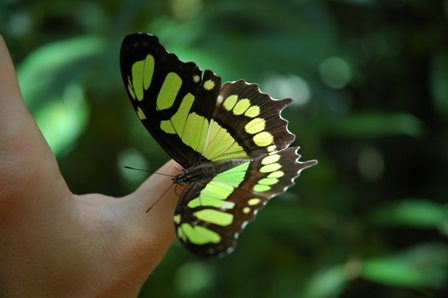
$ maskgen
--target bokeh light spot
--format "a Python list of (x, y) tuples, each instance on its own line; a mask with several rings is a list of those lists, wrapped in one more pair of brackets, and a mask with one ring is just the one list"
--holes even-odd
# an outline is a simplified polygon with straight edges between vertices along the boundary
[(371, 146), (365, 146), (360, 152), (358, 158), (358, 168), (360, 173), (362, 177), (366, 180), (374, 181), (380, 179), (384, 171), (384, 160), (381, 152), (377, 149)]
[(190, 19), (196, 16), (201, 12), (203, 8), (203, 4), (201, 0), (173, 0), (171, 3), (171, 8), (173, 13), (178, 19), (185, 20)]
[(196, 261), (192, 261), (184, 264), (177, 270), (175, 278), (175, 285), (178, 291), (185, 295), (193, 295), (197, 294), (201, 291), (211, 286), (213, 282), (214, 275), (212, 269), (208, 264)]
[(319, 64), (318, 69), (319, 74), (323, 82), (330, 87), (336, 89), (340, 89), (346, 86), (350, 81), (352, 77), (352, 71), (350, 65), (346, 61), (341, 58), (337, 57), (332, 57), (327, 59), (326, 59)]
[(298, 105), (303, 105), (309, 102), (311, 95), (311, 91), (309, 87), (307, 82), (302, 78), (298, 76), (294, 75), (290, 75), (286, 76), (275, 75), (267, 78), (262, 84), (262, 91), (270, 94), (274, 98), (278, 99), (289, 98), (293, 98), (294, 101), (293, 104)]
[(149, 168), (147, 160), (143, 154), (139, 151), (132, 148), (127, 149), (123, 150), (118, 154), (117, 163), (120, 172), (122, 177), (126, 180), (131, 182), (136, 181), (140, 181), (145, 178), (149, 176), (150, 174), (140, 171), (125, 168), (125, 166), (135, 167), (135, 168), (143, 170), (147, 170)]

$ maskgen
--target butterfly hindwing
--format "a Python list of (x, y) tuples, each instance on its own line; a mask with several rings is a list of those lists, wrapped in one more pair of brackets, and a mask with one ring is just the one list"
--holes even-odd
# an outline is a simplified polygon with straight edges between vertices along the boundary
[(224, 256), (234, 250), (238, 236), (247, 224), (254, 219), (257, 212), (264, 207), (270, 198), (286, 191), (286, 189), (294, 184), (294, 180), (302, 170), (315, 164), (316, 161), (298, 162), (297, 147), (292, 147), (275, 153), (258, 157), (248, 162), (244, 162), (211, 178), (190, 183), (182, 194), (177, 208), (175, 217), (176, 231), (181, 241), (190, 252), (202, 259), (211, 259)]

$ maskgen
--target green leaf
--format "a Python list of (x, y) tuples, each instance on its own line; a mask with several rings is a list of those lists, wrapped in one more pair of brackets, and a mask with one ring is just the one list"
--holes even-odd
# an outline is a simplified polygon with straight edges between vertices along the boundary
[(398, 226), (406, 226), (422, 228), (434, 228), (441, 227), (448, 223), (448, 211), (441, 205), (431, 201), (422, 199), (418, 200), (417, 199), (409, 200), (403, 200), (380, 208), (372, 212), (369, 217), (371, 222), (375, 224)]
[(405, 261), (393, 258), (379, 258), (365, 261), (362, 272), (362, 277), (375, 282), (388, 285), (409, 287), (413, 288), (428, 284), (424, 273), (418, 270)]
[(89, 109), (84, 97), (83, 92), (80, 86), (74, 84), (67, 87), (62, 97), (54, 98), (44, 105), (41, 105), (39, 109), (34, 113), (34, 117), (41, 131), (56, 157), (61, 154), (75, 142), (87, 126), (89, 113)]
[(363, 112), (346, 116), (343, 118), (332, 119), (328, 121), (325, 121), (325, 130), (330, 134), (343, 137), (354, 138), (373, 138), (398, 135), (405, 135), (417, 138), (422, 137), (424, 125), (422, 121), (416, 117), (410, 114), (404, 113), (387, 114), (379, 112)]
[(51, 97), (59, 97), (66, 87), (74, 81), (79, 79), (81, 75), (92, 70), (92, 59), (100, 55), (106, 45), (102, 38), (95, 36), (82, 36), (45, 45), (37, 49), (27, 56), (21, 64), (17, 68), (17, 75), (23, 96), (31, 113), (43, 102), (48, 102)]
[(441, 119), (447, 119), (448, 115), (448, 55), (448, 51), (444, 51), (437, 54), (433, 57), (431, 75), (430, 82), (433, 104), (434, 102), (434, 112), (438, 113)]
[(395, 256), (369, 259), (364, 262), (361, 274), (362, 277), (371, 281), (387, 285), (411, 288), (425, 287), (438, 288), (443, 285), (447, 277), (447, 273), (446, 268), (448, 264), (448, 248), (445, 244), (437, 243), (427, 243), (413, 247), (402, 253)]
[(347, 280), (345, 266), (339, 265), (321, 271), (314, 275), (311, 280), (307, 283), (307, 287), (304, 292), (300, 297), (309, 298), (315, 298), (336, 297), (337, 293), (341, 292)]
[(87, 126), (89, 110), (85, 100), (83, 87), (79, 82), (85, 74), (92, 70), (92, 64), (88, 61), (101, 54), (105, 44), (103, 39), (95, 36), (82, 36), (71, 39), (44, 45), (27, 56), (17, 69), (18, 79), (21, 86), (22, 93), (28, 108), (33, 115), (46, 140), (52, 149), (55, 155), (59, 155), (72, 145)]

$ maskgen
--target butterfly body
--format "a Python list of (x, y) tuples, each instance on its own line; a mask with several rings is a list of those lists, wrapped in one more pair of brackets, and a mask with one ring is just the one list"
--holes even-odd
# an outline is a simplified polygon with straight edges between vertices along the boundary
[(187, 185), (180, 197), (175, 211), (174, 222), (177, 235), (183, 246), (199, 258), (212, 259), (224, 256), (234, 250), (237, 238), (248, 222), (254, 219), (257, 212), (274, 196), (282, 193), (293, 184), (300, 171), (317, 163), (317, 161), (298, 162), (297, 147), (288, 147), (296, 137), (287, 130), (287, 121), (281, 117), (280, 111), (291, 103), (292, 99), (273, 100), (268, 94), (260, 92), (258, 85), (248, 83), (243, 80), (221, 84), (221, 78), (208, 70), (202, 71), (192, 62), (185, 63), (166, 51), (155, 36), (143, 33), (127, 35), (123, 42), (120, 57), (122, 75), (129, 97), (140, 120), (165, 151), (185, 169), (173, 179), (174, 183)]
[(179, 174), (172, 179), (175, 184), (189, 184), (197, 181), (204, 180), (211, 178), (224, 171), (232, 168), (238, 165), (243, 163), (248, 162), (248, 160), (240, 159), (231, 159), (233, 160), (228, 160), (216, 162), (210, 162), (201, 163), (197, 165), (184, 170)]

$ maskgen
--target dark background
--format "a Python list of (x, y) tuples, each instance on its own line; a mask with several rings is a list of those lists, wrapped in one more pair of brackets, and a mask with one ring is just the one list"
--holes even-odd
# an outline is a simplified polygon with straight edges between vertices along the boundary
[(301, 146), (302, 160), (319, 159), (319, 165), (305, 171), (287, 193), (272, 200), (240, 237), (238, 250), (223, 259), (209, 263), (194, 259), (176, 242), (142, 289), (142, 297), (448, 297), (448, 182), (448, 0), (319, 0), (273, 0), (239, 1), (235, 0), (107, 1), (34, 1), (0, 0), (0, 31), (9, 46), (27, 104), (58, 158), (62, 173), (73, 193), (99, 192), (118, 197), (132, 192), (148, 174), (122, 169), (126, 165), (155, 171), (169, 158), (154, 141), (135, 116), (121, 82), (118, 57), (121, 40), (129, 32), (142, 31), (155, 33), (168, 50), (175, 53), (183, 60), (194, 60), (202, 69), (212, 69), (226, 81), (240, 79), (260, 83), (261, 89), (276, 98), (291, 97), (296, 101), (281, 114), (290, 121), (289, 129), (298, 136), (294, 144)]

